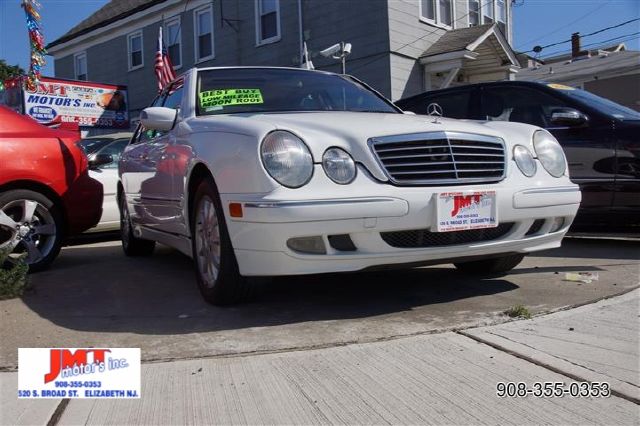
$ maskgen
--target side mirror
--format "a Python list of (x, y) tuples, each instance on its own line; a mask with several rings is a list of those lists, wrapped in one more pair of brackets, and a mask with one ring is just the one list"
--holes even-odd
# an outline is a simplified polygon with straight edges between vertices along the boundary
[(177, 110), (163, 107), (149, 107), (142, 110), (140, 114), (140, 121), (146, 129), (161, 131), (168, 131), (172, 129), (175, 123), (177, 115)]
[(570, 108), (561, 108), (552, 110), (551, 119), (551, 124), (555, 126), (567, 126), (571, 127), (580, 126), (584, 124), (588, 121), (588, 117), (584, 114), (576, 109)]
[(101, 154), (99, 153), (94, 155), (89, 158), (89, 168), (92, 169), (96, 169), (104, 165), (109, 164), (113, 162), (113, 158), (112, 155), (106, 154)]

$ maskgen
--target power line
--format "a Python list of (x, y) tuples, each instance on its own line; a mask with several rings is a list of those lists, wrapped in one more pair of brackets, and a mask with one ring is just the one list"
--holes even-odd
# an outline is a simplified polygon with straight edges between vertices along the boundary
[[(583, 38), (598, 34), (608, 30), (620, 27), (640, 20), (640, 18), (635, 18), (612, 26), (606, 27), (588, 34), (580, 36)], [(571, 42), (571, 38), (563, 41), (549, 44), (542, 46), (536, 46), (534, 49), (527, 51), (521, 53), (528, 53), (538, 51), (535, 53), (539, 53), (542, 50), (546, 48), (566, 43)]]
[[(638, 38), (633, 36), (640, 35), (640, 32), (636, 32), (634, 33), (630, 33), (620, 36), (601, 41), (590, 43), (581, 47), (585, 48), (597, 45), (603, 45), (610, 42), (614, 41), (618, 41), (620, 43)], [(542, 60), (547, 59), (551, 57), (571, 52), (571, 49), (565, 49), (558, 51), (547, 54), (545, 57), (541, 58)], [(630, 37), (627, 39), (625, 38)]]
[(591, 15), (597, 11), (608, 5), (612, 1), (607, 1), (588, 12), (575, 20), (567, 24), (563, 24), (563, 26), (551, 32), (544, 35), (520, 44), (518, 48), (548, 37), (549, 36), (555, 34), (580, 21)]

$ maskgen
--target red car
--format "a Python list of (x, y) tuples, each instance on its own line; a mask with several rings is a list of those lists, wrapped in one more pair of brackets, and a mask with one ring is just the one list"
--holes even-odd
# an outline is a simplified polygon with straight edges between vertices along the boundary
[(48, 266), (58, 254), (65, 238), (82, 232), (96, 225), (101, 217), (103, 193), (102, 185), (88, 175), (88, 161), (84, 153), (75, 143), (81, 138), (78, 130), (73, 131), (49, 128), (41, 125), (29, 117), (18, 114), (0, 105), (0, 249), (12, 249), (11, 258), (25, 254), (31, 271), (38, 271)]

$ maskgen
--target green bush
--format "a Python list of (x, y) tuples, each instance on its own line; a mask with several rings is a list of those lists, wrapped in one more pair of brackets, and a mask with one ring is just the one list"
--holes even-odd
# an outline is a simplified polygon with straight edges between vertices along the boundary
[(21, 296), (24, 292), (26, 288), (27, 282), (28, 265), (24, 261), (24, 256), (20, 258), (15, 262), (9, 262), (7, 259), (10, 251), (4, 250), (0, 250), (0, 300), (4, 300)]
[(514, 306), (503, 312), (506, 315), (512, 318), (518, 318), (531, 319), (532, 316), (529, 310), (524, 306), (520, 304)]

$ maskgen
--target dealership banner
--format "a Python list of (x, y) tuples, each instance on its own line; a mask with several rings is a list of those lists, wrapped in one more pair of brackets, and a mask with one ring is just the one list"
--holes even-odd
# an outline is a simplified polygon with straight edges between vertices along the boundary
[(18, 398), (136, 398), (140, 398), (140, 348), (18, 348)]
[(129, 119), (126, 86), (111, 85), (97, 83), (65, 80), (43, 77), (33, 90), (24, 89), (24, 113), (32, 117), (42, 124), (75, 123), (84, 127), (119, 128), (129, 128)]

